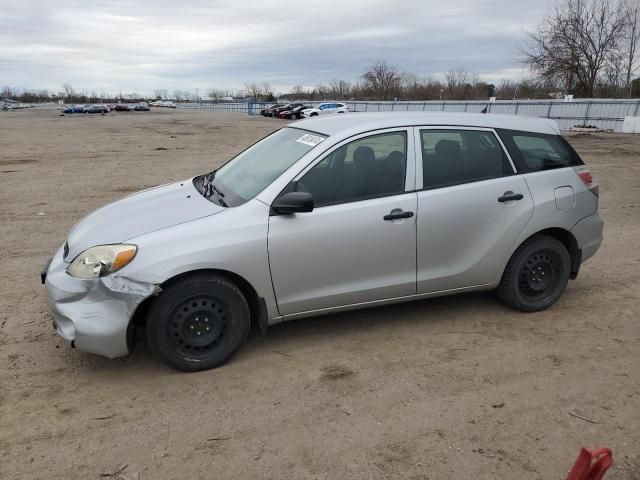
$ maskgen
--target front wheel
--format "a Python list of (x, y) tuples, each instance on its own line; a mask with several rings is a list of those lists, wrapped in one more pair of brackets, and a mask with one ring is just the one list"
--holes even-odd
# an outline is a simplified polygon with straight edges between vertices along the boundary
[(246, 299), (236, 285), (221, 275), (203, 273), (191, 275), (167, 286), (153, 303), (148, 314), (147, 333), (151, 350), (168, 365), (181, 371), (197, 371), (209, 369), (219, 366), (232, 357), (241, 347), (247, 338), (250, 327), (250, 310)]
[(500, 283), (497, 289), (497, 294), (503, 302), (515, 309), (527, 312), (541, 311), (548, 308), (555, 303), (565, 290), (570, 276), (570, 256), (565, 246), (555, 238), (544, 235), (536, 235), (521, 245), (512, 256), (504, 272)]

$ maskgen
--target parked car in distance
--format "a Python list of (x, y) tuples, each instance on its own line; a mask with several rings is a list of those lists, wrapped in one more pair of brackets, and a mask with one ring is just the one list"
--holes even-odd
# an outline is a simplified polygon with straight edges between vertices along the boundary
[(64, 114), (70, 114), (75, 113), (75, 106), (67, 106), (63, 111)]
[(278, 117), (282, 119), (298, 119), (302, 118), (303, 110), (314, 108), (311, 106), (305, 105), (301, 105), (292, 109), (283, 111), (279, 113)]
[(498, 298), (514, 309), (532, 313), (552, 306), (602, 242), (603, 223), (598, 212), (598, 190), (591, 173), (552, 120), (503, 115), (391, 112), (328, 116), (296, 122), (274, 132), (212, 172), (183, 181), (148, 189), (100, 208), (75, 225), (41, 274), (57, 333), (80, 350), (113, 358), (126, 355), (133, 349), (136, 328), (145, 328), (151, 349), (169, 366), (187, 371), (213, 368), (225, 362), (243, 345), (251, 327), (263, 332), (269, 325), (303, 317), (462, 292), (496, 290)]
[(260, 110), (260, 114), (263, 116), (272, 116), (272, 111), (277, 108), (284, 106), (284, 104), (281, 104), (278, 103), (274, 104), (269, 107)]
[(116, 104), (113, 110), (118, 111), (130, 111), (131, 109), (132, 108), (128, 105), (122, 104)]
[(147, 105), (139, 104), (140, 105), (135, 105), (133, 108), (134, 111), (149, 111), (150, 109)]
[(91, 105), (86, 109), (86, 113), (92, 114), (93, 113), (108, 113), (109, 111), (108, 107), (104, 105)]
[(345, 103), (337, 102), (328, 102), (326, 103), (321, 103), (318, 107), (310, 109), (304, 111), (304, 117), (308, 118), (326, 114), (343, 113), (349, 113), (349, 108)]
[(74, 108), (73, 112), (76, 113), (85, 113), (87, 109), (88, 108), (84, 105), (76, 105), (72, 108)]
[(280, 113), (284, 111), (289, 111), (300, 106), (302, 106), (305, 104), (298, 102), (294, 102), (296, 103), (290, 103), (274, 109), (271, 112), (271, 116), (274, 117), (278, 118)]

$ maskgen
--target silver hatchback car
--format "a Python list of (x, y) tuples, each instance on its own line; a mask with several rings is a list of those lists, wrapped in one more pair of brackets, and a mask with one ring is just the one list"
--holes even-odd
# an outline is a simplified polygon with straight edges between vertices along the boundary
[(555, 122), (543, 119), (477, 114), (382, 113), (327, 116), (293, 123), (264, 138), (213, 172), (180, 182), (148, 189), (103, 207), (80, 221), (41, 273), (58, 334), (78, 349), (112, 358), (127, 355), (133, 347), (136, 327), (145, 328), (152, 351), (170, 366), (189, 371), (212, 368), (225, 362), (242, 346), (251, 329), (263, 333), (269, 325), (302, 317), (461, 292), (495, 289), (505, 304), (528, 313), (550, 307), (602, 242), (603, 223), (598, 213), (598, 190), (586, 165), (562, 136)]

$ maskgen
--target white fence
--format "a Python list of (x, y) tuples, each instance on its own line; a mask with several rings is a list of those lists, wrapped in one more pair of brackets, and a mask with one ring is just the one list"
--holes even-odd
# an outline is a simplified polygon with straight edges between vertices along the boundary
[[(392, 102), (350, 101), (346, 102), (352, 112), (416, 111), (474, 112), (478, 113), (486, 109), (487, 113), (509, 114), (550, 118), (556, 120), (563, 130), (579, 125), (592, 125), (621, 132), (625, 117), (640, 115), (640, 100), (585, 99), (568, 102), (560, 100), (535, 100), (497, 101), (493, 103), (485, 101), (426, 101)], [(176, 108), (201, 111), (215, 111), (247, 113), (251, 115), (259, 114), (259, 110), (272, 104), (264, 103), (178, 103)], [(322, 102), (307, 102), (312, 105), (317, 105)]]

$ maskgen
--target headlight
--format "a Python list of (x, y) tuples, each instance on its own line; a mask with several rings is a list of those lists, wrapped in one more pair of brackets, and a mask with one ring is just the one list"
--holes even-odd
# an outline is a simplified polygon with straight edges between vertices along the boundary
[(134, 245), (118, 244), (120, 245), (107, 245), (91, 247), (80, 254), (71, 262), (67, 269), (67, 273), (74, 277), (84, 279), (94, 279), (108, 275), (126, 266), (135, 256), (138, 248)]

